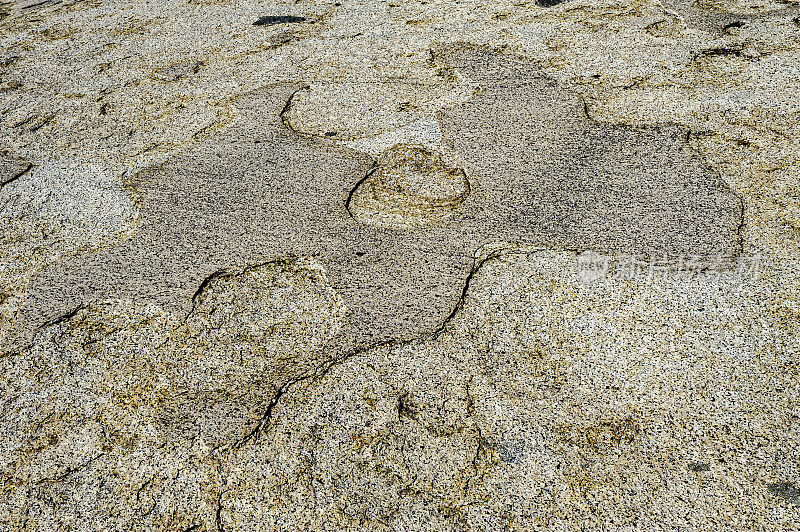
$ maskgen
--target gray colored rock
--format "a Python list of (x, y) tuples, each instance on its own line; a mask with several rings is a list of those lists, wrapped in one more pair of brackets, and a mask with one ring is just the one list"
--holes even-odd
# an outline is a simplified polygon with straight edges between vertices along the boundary
[(351, 192), (374, 163), (368, 156), (315, 139), (301, 138), (286, 128), (278, 116), (298, 86), (279, 85), (252, 94), (239, 102), (239, 119), (228, 131), (139, 176), (137, 186), (142, 199), (141, 226), (134, 237), (119, 247), (64, 261), (46, 271), (35, 282), (29, 294), (27, 322), (36, 325), (99, 297), (152, 301), (171, 309), (188, 309), (193, 292), (214, 272), (230, 265), (264, 261), (287, 255), (311, 256), (323, 263), (333, 286), (342, 296), (349, 311), (334, 351), (348, 350), (386, 341), (411, 338), (436, 330), (455, 306), (473, 266), (474, 252), (490, 242), (519, 241), (547, 247), (678, 257), (697, 255), (701, 257), (734, 256), (739, 252), (740, 200), (683, 145), (684, 131), (672, 126), (635, 129), (595, 124), (585, 118), (580, 97), (544, 78), (532, 65), (475, 48), (457, 47), (438, 51), (436, 59), (478, 81), (484, 88), (473, 100), (441, 113), (439, 119), (446, 141), (470, 180), (472, 192), (444, 223), (401, 231), (358, 224), (344, 207)]
[(785, 1), (778, 0), (756, 1), (752, 2), (732, 0), (667, 0), (663, 3), (666, 8), (679, 14), (685, 21), (688, 26), (706, 31), (726, 33), (750, 22), (760, 20), (779, 19), (788, 15), (795, 15), (800, 13), (797, 3), (791, 0)]

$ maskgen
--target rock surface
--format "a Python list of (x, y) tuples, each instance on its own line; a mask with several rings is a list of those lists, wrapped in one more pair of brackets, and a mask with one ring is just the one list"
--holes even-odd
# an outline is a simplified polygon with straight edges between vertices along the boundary
[(399, 144), (383, 152), (376, 165), (364, 179), (356, 185), (346, 205), (351, 215), (361, 223), (399, 229), (405, 229), (440, 222), (460, 206), (469, 196), (470, 184), (463, 170), (445, 165), (440, 154), (433, 153), (420, 146)]
[(577, 0), (558, 2), (430, 2), (191, 0), (164, 5), (148, 2), (54, 0), (0, 3), (0, 528), (11, 530), (263, 530), (800, 529), (800, 66), (800, 7), (793, 1)]
[[(461, 173), (421, 151), (427, 162), (410, 164), (390, 148), (376, 161), (337, 142), (316, 137), (305, 139), (283, 124), (281, 110), (305, 89), (281, 83), (250, 94), (238, 102), (239, 115), (228, 130), (139, 175), (133, 184), (143, 202), (138, 232), (129, 241), (99, 253), (62, 260), (37, 276), (28, 292), (23, 322), (33, 327), (98, 298), (142, 299), (185, 311), (196, 288), (217, 269), (291, 255), (318, 258), (349, 309), (336, 349), (346, 352), (380, 342), (413, 338), (436, 330), (455, 306), (472, 268), (474, 252), (485, 243), (522, 241), (542, 246), (620, 252), (643, 256), (690, 257), (701, 262), (722, 262), (740, 252), (741, 200), (689, 152), (683, 131), (665, 126), (634, 129), (594, 124), (584, 116), (579, 96), (546, 80), (528, 63), (491, 55), (487, 50), (458, 46), (438, 54), (442, 63), (494, 88), (440, 113), (443, 150), (470, 174), (468, 196), (463, 185), (438, 209), (408, 187), (441, 188), (441, 177)], [(411, 169), (399, 191), (375, 197), (375, 184), (391, 178), (390, 166)]]

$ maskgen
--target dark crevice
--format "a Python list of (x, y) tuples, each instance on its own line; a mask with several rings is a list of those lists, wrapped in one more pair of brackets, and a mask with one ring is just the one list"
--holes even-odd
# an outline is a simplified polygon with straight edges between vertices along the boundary
[[(462, 308), (474, 276), (484, 264), (505, 255), (514, 254), (525, 255), (531, 251), (505, 249), (494, 252), (483, 259), (475, 263), (465, 283), (458, 301), (452, 311), (437, 329), (415, 339), (377, 342), (357, 349), (342, 353), (303, 375), (286, 383), (280, 387), (269, 403), (263, 415), (254, 428), (242, 438), (231, 445), (231, 449), (238, 449), (250, 442), (255, 442), (268, 426), (272, 418), (274, 410), (284, 395), (296, 384), (314, 378), (322, 378), (335, 366), (341, 364), (352, 357), (376, 348), (392, 345), (401, 346), (425, 339), (437, 339), (445, 330), (447, 325)], [(403, 394), (398, 399), (398, 416), (405, 416), (413, 419), (413, 409), (406, 400), (409, 394)], [(580, 250), (568, 250), (576, 253)]]
[(82, 464), (74, 467), (70, 467), (65, 470), (62, 474), (56, 477), (52, 478), (46, 478), (41, 480), (36, 483), (40, 485), (47, 483), (56, 483), (61, 482), (66, 479), (70, 476), (86, 468), (94, 462), (106, 454), (101, 452), (97, 455), (91, 458)]
[(387, 341), (385, 342), (377, 342), (362, 348), (350, 350), (333, 357), (322, 364), (300, 376), (287, 382), (279, 388), (268, 404), (261, 418), (257, 423), (255, 427), (251, 430), (242, 438), (233, 443), (230, 447), (232, 449), (239, 449), (248, 443), (257, 441), (258, 439), (271, 422), (274, 410), (284, 395), (295, 385), (301, 382), (316, 378), (317, 379), (324, 377), (332, 368), (344, 362), (348, 359), (352, 357), (376, 348), (392, 344), (401, 345), (408, 342), (401, 342)]
[(9, 177), (4, 180), (0, 177), (0, 189), (9, 184), (15, 181), (30, 171), (34, 166), (30, 163), (26, 162), (23, 169), (13, 174)]
[[(428, 336), (432, 339), (436, 339), (445, 331), (449, 322), (454, 319), (457, 313), (462, 309), (472, 282), (474, 277), (484, 264), (502, 257), (505, 255), (526, 255), (532, 252), (528, 250), (503, 249), (490, 253), (489, 255), (474, 263), (473, 267), (467, 277), (458, 300), (452, 310), (437, 329)], [(567, 251), (577, 253), (583, 250), (571, 249), (562, 249), (559, 251)]]
[(358, 180), (352, 188), (351, 188), (345, 203), (345, 207), (350, 217), (355, 219), (351, 210), (351, 202), (354, 194), (359, 187), (373, 174), (377, 167), (377, 161), (373, 161), (372, 165), (370, 167), (362, 178)]
[(191, 298), (192, 305), (186, 317), (191, 316), (196, 308), (197, 300), (200, 296), (214, 280), (239, 276), (269, 265), (286, 266), (298, 258), (291, 254), (272, 260), (250, 264), (237, 268), (224, 268), (214, 271), (203, 279), (194, 293)]
[(278, 15), (276, 16), (262, 16), (253, 23), (254, 26), (265, 26), (284, 24), (299, 23), (307, 21), (304, 17), (302, 17), (291, 15)]
[(742, 57), (743, 45), (733, 45), (731, 46), (717, 47), (703, 50), (698, 52), (694, 55), (693, 60), (696, 60), (703, 57), (728, 56)]
[(735, 251), (733, 255), (729, 257), (731, 261), (735, 260), (742, 254), (744, 247), (744, 239), (743, 235), (745, 224), (745, 214), (746, 204), (742, 196), (734, 190), (722, 176), (718, 169), (717, 169), (689, 142), (694, 134), (696, 139), (699, 135), (687, 127), (685, 137), (685, 143), (689, 149), (698, 159), (702, 163), (705, 170), (714, 175), (717, 180), (722, 184), (725, 189), (738, 203), (737, 224), (734, 231), (735, 237)]
[(738, 199), (740, 205), (739, 214), (739, 222), (735, 231), (737, 243), (737, 247), (736, 254), (730, 260), (734, 260), (741, 255), (744, 248), (744, 239), (743, 235), (745, 224), (745, 203), (743, 197), (740, 196), (731, 189), (731, 193)]
[(286, 114), (289, 110), (296, 95), (302, 91), (308, 91), (311, 87), (305, 84), (291, 93), (282, 109), (281, 110), (278, 115), (284, 127), (290, 132), (299, 137), (307, 138), (314, 137), (316, 135), (311, 135), (295, 130), (291, 125), (286, 117)]
[(556, 6), (569, 0), (537, 0), (536, 4), (542, 7), (547, 7), (547, 8)]
[(740, 28), (746, 25), (745, 21), (740, 20), (738, 20), (727, 24), (723, 26), (722, 30), (723, 32), (727, 32), (732, 29), (739, 28)]
[(42, 0), (42, 1), (35, 3), (21, 6), (22, 11), (43, 7), (50, 5), (56, 5), (62, 2), (60, 0)]
[(222, 520), (221, 516), (223, 507), (222, 502), (222, 497), (225, 492), (221, 492), (218, 497), (217, 502), (217, 506), (215, 514), (215, 524), (218, 532), (224, 532), (224, 529), (222, 525)]
[[(256, 441), (268, 426), (272, 418), (274, 409), (284, 394), (293, 386), (299, 382), (307, 380), (314, 377), (321, 377), (328, 372), (333, 365), (355, 354), (355, 352), (338, 357), (299, 377), (291, 380), (280, 387), (270, 401), (266, 408), (263, 415), (254, 428), (247, 433), (244, 437), (234, 443), (231, 448), (236, 449), (240, 448), (252, 441)], [(370, 348), (366, 348), (358, 351), (364, 351)]]
[(268, 425), (271, 420), (274, 409), (280, 399), (287, 390), (301, 379), (296, 379), (288, 382), (279, 388), (268, 404), (260, 420), (256, 423), (255, 427), (242, 438), (233, 444), (232, 448), (237, 449), (242, 447), (251, 441), (256, 441), (260, 436), (263, 431)]
[(69, 320), (73, 318), (82, 310), (86, 309), (85, 305), (81, 304), (66, 313), (59, 316), (51, 320), (46, 322), (39, 327), (40, 330), (54, 326)]
[(232, 276), (232, 272), (227, 269), (221, 269), (216, 271), (215, 271), (203, 279), (191, 299), (192, 303), (192, 311), (195, 309), (196, 305), (197, 298), (203, 293), (210, 283), (216, 279)]

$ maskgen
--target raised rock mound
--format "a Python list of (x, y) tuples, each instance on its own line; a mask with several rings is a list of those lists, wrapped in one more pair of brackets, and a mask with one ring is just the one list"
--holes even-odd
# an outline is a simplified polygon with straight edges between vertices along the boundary
[(433, 153), (420, 146), (406, 145), (397, 145), (383, 152), (374, 170), (355, 188), (348, 202), (348, 209), (355, 219), (362, 223), (400, 229), (426, 225), (442, 220), (462, 203), (470, 193), (469, 182), (463, 170), (446, 165), (439, 154)]

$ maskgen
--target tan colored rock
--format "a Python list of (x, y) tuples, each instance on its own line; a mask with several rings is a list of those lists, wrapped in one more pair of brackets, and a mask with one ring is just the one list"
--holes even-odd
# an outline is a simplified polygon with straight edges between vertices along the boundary
[(421, 226), (441, 221), (457, 208), (470, 194), (469, 182), (463, 170), (449, 166), (443, 161), (440, 154), (431, 152), (420, 146), (410, 145), (396, 145), (382, 153), (374, 169), (354, 190), (348, 202), (348, 209), (355, 219), (362, 223), (400, 229)]
[(309, 260), (290, 260), (218, 273), (201, 288), (189, 317), (167, 312), (155, 306), (125, 301), (106, 301), (78, 310), (39, 332), (29, 349), (0, 356), (0, 528), (58, 530), (71, 521), (92, 529), (123, 529), (131, 526), (158, 529), (189, 528), (196, 523), (213, 526), (221, 486), (215, 450), (232, 446), (260, 429), (263, 417), (283, 386), (323, 364), (321, 346), (335, 331), (342, 312), (341, 301), (331, 289), (319, 265)]
[(300, 383), (283, 394), (263, 435), (224, 457), (221, 521), (225, 530), (305, 528), (324, 531), (344, 528), (414, 530), (515, 530), (624, 527), (635, 529), (696, 528), (711, 523), (723, 528), (791, 528), (800, 511), (795, 494), (799, 460), (797, 424), (780, 412), (798, 399), (797, 374), (792, 358), (800, 349), (800, 321), (790, 308), (767, 304), (754, 284), (759, 276), (725, 272), (662, 271), (654, 277), (645, 271), (626, 279), (624, 262), (605, 255), (609, 272), (593, 282), (584, 282), (578, 270), (580, 255), (543, 251), (524, 254), (518, 250), (491, 257), (474, 276), (461, 310), (436, 339), (370, 350), (341, 362), (317, 380)]

